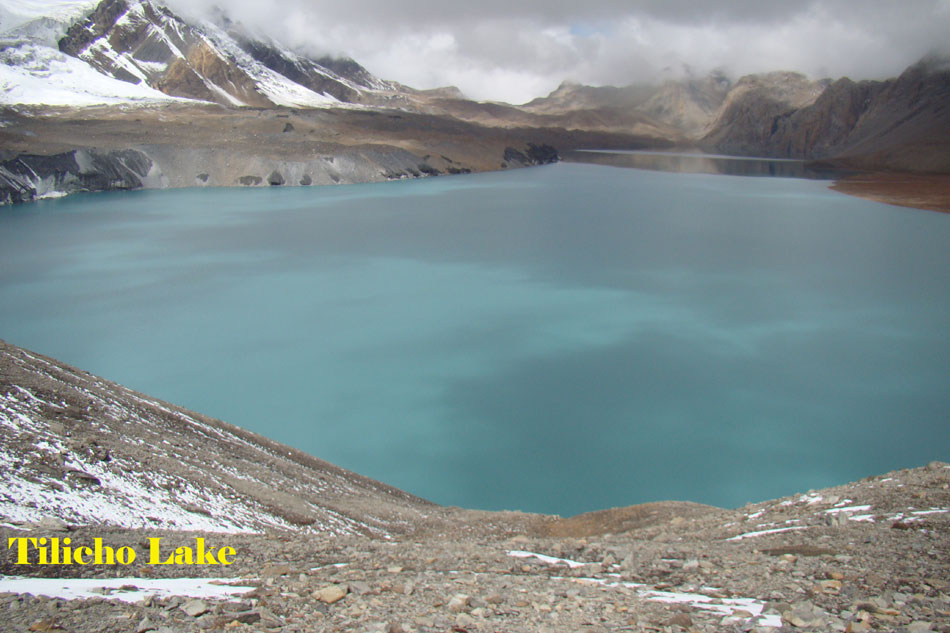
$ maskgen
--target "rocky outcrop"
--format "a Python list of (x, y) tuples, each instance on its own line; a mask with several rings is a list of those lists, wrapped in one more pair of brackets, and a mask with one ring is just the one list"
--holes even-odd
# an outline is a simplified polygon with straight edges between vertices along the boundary
[[(895, 80), (855, 82), (845, 77), (826, 86), (815, 100), (799, 99), (799, 103), (773, 94), (767, 90), (745, 90), (739, 94), (740, 81), (713, 127), (701, 144), (708, 149), (724, 153), (830, 161), (859, 168), (950, 172), (950, 66), (943, 60), (932, 58), (923, 60), (909, 68)], [(812, 83), (810, 88), (796, 94), (806, 98), (819, 84)]]
[(838, 157), (850, 164), (861, 167), (883, 167), (911, 171), (950, 172), (950, 59), (933, 57), (923, 59), (903, 72), (897, 79), (878, 83), (871, 88), (865, 106), (848, 136), (837, 151)]
[(814, 102), (823, 92), (825, 84), (809, 80), (803, 74), (786, 72), (776, 72), (763, 75), (751, 75), (741, 78), (729, 92), (709, 132), (702, 140), (703, 145), (727, 154), (775, 156), (777, 152), (769, 151), (770, 140), (776, 129), (777, 121)]
[(856, 83), (847, 78), (842, 78), (828, 86), (813, 104), (777, 118), (772, 124), (768, 141), (769, 153), (788, 157), (819, 158), (830, 156), (844, 145), (858, 121), (865, 112), (869, 104), (881, 87), (881, 83), (868, 81)]
[(688, 138), (695, 138), (701, 135), (711, 123), (725, 100), (732, 85), (730, 80), (723, 74), (717, 72), (703, 78), (691, 78), (679, 81), (670, 81), (663, 84), (656, 93), (640, 107), (641, 111), (679, 130)]
[(558, 162), (559, 156), (556, 148), (546, 144), (540, 144), (528, 143), (526, 153), (532, 164), (537, 165), (550, 164)]
[[(208, 149), (154, 145), (131, 150), (111, 150), (81, 149), (52, 155), (22, 154), (0, 163), (0, 204), (18, 203), (81, 192), (193, 186), (267, 186), (356, 183), (455, 174), (472, 173), (473, 167), (441, 155), (437, 161), (441, 169), (430, 164), (431, 156), (423, 157), (396, 147), (381, 147), (340, 150), (336, 153), (300, 158), (281, 158), (259, 153), (223, 153)], [(547, 144), (527, 143), (521, 151), (508, 146), (500, 157), (505, 167), (523, 167), (547, 164), (559, 161), (558, 150)]]
[(161, 174), (155, 170), (154, 162), (140, 150), (120, 150), (108, 151), (92, 149), (78, 149), (73, 151), (46, 156), (31, 154), (24, 154), (0, 163), (0, 204), (31, 201), (39, 198), (56, 197), (72, 193), (90, 191), (125, 190), (142, 188), (148, 182), (155, 184), (161, 183)]
[(506, 147), (503, 156), (503, 167), (514, 166), (528, 166), (549, 164), (558, 162), (560, 158), (555, 147), (545, 144), (528, 143), (526, 147), (521, 151), (512, 147)]

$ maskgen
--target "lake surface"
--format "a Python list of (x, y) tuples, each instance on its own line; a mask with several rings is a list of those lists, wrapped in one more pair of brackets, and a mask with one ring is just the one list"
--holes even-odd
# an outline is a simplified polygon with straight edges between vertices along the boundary
[(794, 159), (762, 158), (722, 155), (693, 152), (634, 150), (572, 150), (564, 153), (563, 159), (569, 162), (680, 173), (732, 175), (737, 176), (801, 178), (829, 180), (839, 177), (843, 172), (817, 163)]
[(564, 163), (536, 169), (390, 183), (318, 188), (208, 189), (91, 194), (0, 209), (0, 337), (151, 394), (253, 430), (443, 504), (567, 514), (655, 500), (683, 499), (731, 507), (950, 457), (950, 217), (863, 201), (830, 191), (822, 181), (665, 173)]

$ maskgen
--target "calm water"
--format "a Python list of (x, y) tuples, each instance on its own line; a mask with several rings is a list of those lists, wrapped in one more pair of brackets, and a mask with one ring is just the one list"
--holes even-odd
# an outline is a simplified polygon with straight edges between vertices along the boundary
[(681, 499), (732, 506), (950, 457), (950, 217), (867, 202), (830, 192), (818, 181), (663, 173), (561, 164), (514, 172), (343, 187), (236, 190), (222, 189), (93, 194), (0, 210), (0, 337), (166, 399), (257, 431), (349, 468), (445, 504), (567, 513), (662, 499)]
[(642, 150), (634, 151), (612, 150), (577, 150), (564, 153), (564, 159), (570, 162), (608, 166), (682, 173), (796, 178), (831, 179), (838, 177), (839, 171), (800, 160), (756, 158), (671, 151), (652, 151)]

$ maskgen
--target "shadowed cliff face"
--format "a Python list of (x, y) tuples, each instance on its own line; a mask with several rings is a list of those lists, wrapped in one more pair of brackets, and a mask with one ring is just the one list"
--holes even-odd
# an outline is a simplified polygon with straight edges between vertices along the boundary
[(764, 75), (753, 75), (742, 78), (730, 91), (708, 133), (702, 140), (703, 144), (722, 153), (746, 155), (778, 155), (774, 152), (768, 153), (769, 140), (774, 133), (773, 123), (795, 111), (814, 102), (822, 92), (824, 86), (797, 73), (777, 72)]
[[(912, 171), (950, 171), (950, 71), (944, 63), (931, 59), (916, 63), (894, 80), (856, 82), (843, 78), (829, 85), (812, 100), (779, 98), (769, 85), (742, 92), (733, 91), (712, 129), (700, 142), (703, 147), (717, 152), (788, 158), (813, 159), (831, 159), (844, 165), (870, 169), (892, 169)], [(804, 90), (785, 94), (802, 97), (820, 89), (820, 85), (799, 83)]]
[(80, 149), (48, 156), (23, 154), (14, 159), (0, 162), (0, 204), (23, 202), (49, 196), (53, 197), (67, 193), (90, 191), (137, 189), (145, 186), (153, 172), (154, 162), (142, 152), (134, 150), (122, 150), (106, 151), (90, 149)]

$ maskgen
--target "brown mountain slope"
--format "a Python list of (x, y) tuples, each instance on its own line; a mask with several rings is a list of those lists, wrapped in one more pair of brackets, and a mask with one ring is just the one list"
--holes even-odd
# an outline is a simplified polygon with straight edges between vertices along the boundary
[(751, 75), (741, 78), (729, 92), (707, 135), (700, 141), (703, 146), (725, 154), (783, 156), (770, 148), (770, 142), (775, 132), (772, 126), (775, 122), (812, 103), (820, 96), (824, 88), (823, 84), (809, 80), (803, 74), (787, 72), (774, 72), (762, 75)]
[(565, 82), (546, 97), (536, 99), (519, 108), (532, 113), (559, 118), (558, 124), (582, 129), (586, 125), (593, 125), (600, 129), (620, 129), (645, 131), (652, 128), (653, 134), (663, 135), (666, 139), (684, 141), (699, 136), (712, 121), (727, 96), (731, 83), (722, 73), (713, 73), (706, 77), (666, 81), (661, 84), (635, 84), (623, 87), (603, 86), (597, 87)]
[(946, 60), (926, 59), (910, 67), (895, 80), (881, 83), (879, 88), (870, 95), (865, 112), (858, 119), (844, 146), (838, 151), (838, 158), (852, 165), (864, 167), (885, 166), (896, 170), (950, 172), (950, 63)]
[[(795, 101), (782, 98), (767, 85), (758, 90), (733, 91), (712, 129), (700, 142), (703, 147), (717, 152), (790, 158), (831, 160), (840, 165), (866, 169), (944, 172), (950, 171), (950, 66), (944, 60), (928, 59), (911, 66), (896, 79), (880, 82), (870, 81), (854, 82), (845, 78), (832, 83), (813, 99)], [(818, 91), (820, 84), (799, 84), (806, 88), (802, 96)]]

